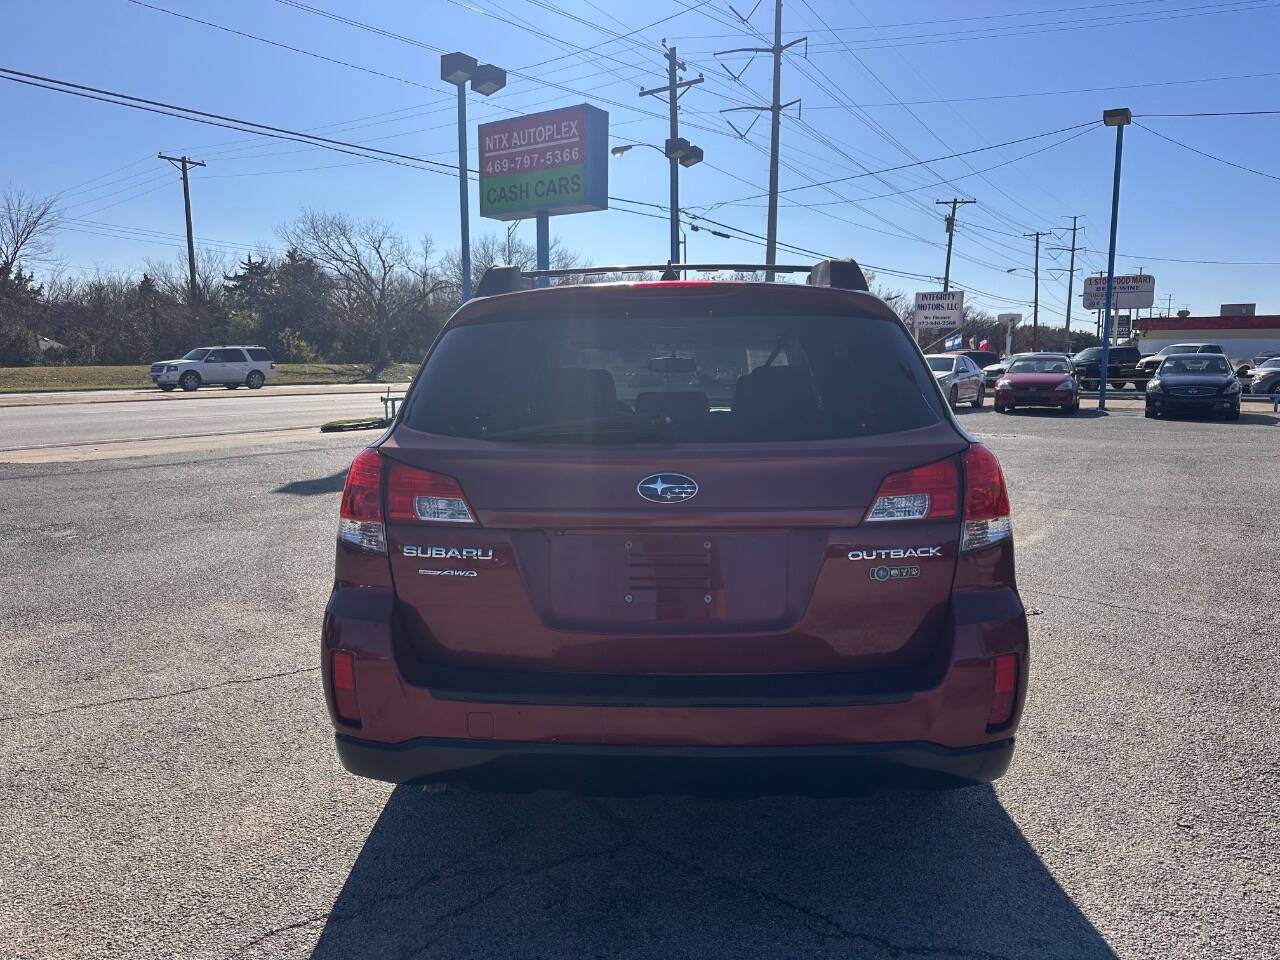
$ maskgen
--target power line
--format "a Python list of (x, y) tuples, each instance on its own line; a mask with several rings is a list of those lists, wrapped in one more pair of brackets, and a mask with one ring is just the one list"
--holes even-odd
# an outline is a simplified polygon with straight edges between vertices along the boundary
[[(1264, 72), (1258, 73), (1175, 80), (1060, 90), (994, 94), (963, 97), (860, 104), (863, 108), (955, 104), (1057, 96), (1174, 86), (1280, 77), (1280, 72)], [(843, 109), (842, 104), (820, 104), (807, 107), (811, 110), (824, 110)]]
[(387, 161), (452, 176), (455, 171), (453, 166), (424, 158), (274, 126), (74, 83), (0, 66), (0, 74), (5, 79), (30, 86), (196, 122), (274, 138), (321, 146), (340, 152), (366, 151), (355, 156), (375, 154)]
[(1196, 154), (1237, 169), (1270, 179), (1280, 181), (1280, 175), (1273, 174), (1240, 164), (1215, 155), (1158, 132), (1134, 120), (1134, 125), (1159, 138)]

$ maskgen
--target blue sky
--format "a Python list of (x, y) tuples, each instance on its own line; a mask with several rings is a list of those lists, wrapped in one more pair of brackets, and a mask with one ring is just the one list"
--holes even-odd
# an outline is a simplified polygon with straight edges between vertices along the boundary
[[(1193, 0), (974, 2), (947, 0), (787, 0), (785, 38), (810, 37), (787, 54), (782, 99), (802, 98), (804, 113), (783, 120), (779, 241), (880, 266), (885, 285), (910, 292), (939, 285), (886, 272), (939, 276), (946, 239), (937, 198), (977, 197), (961, 210), (951, 277), (979, 307), (1029, 312), (1033, 230), (1057, 230), (1042, 249), (1041, 322), (1061, 323), (1066, 297), (1065, 252), (1071, 214), (1081, 215), (1081, 273), (1105, 264), (1115, 134), (1102, 125), (817, 189), (806, 185), (956, 153), (1097, 120), (1105, 107), (1130, 106), (1136, 115), (1280, 108), (1280, 64), (1273, 52), (1280, 21), (1278, 0)], [(663, 37), (706, 79), (682, 100), (682, 133), (704, 148), (707, 162), (681, 173), (682, 208), (745, 232), (764, 234), (767, 186), (768, 117), (738, 140), (720, 110), (767, 100), (771, 81), (768, 57), (715, 57), (716, 50), (760, 44), (750, 29), (771, 32), (772, 4), (764, 0), (744, 28), (721, 0), (654, 0), (644, 5), (598, 0), (318, 0), (312, 5), (418, 41), (423, 47), (318, 16), (291, 0), (147, 0), (46, 0), (5, 6), (0, 66), (452, 163), (457, 155), (452, 88), (438, 81), (438, 48), (461, 50), (521, 73), (494, 97), (470, 99), (472, 166), (477, 122), (584, 101), (609, 111), (612, 142), (661, 143), (667, 132), (661, 104), (637, 91), (664, 82)], [(69, 219), (55, 242), (70, 271), (139, 270), (145, 260), (183, 257), (181, 188), (175, 172), (154, 155), (186, 153), (209, 164), (191, 175), (196, 236), (234, 257), (260, 244), (279, 248), (276, 228), (305, 206), (389, 219), (410, 239), (430, 234), (439, 250), (457, 246), (457, 179), (2, 82), (0, 100), (8, 134), (0, 151), (0, 180), (36, 193), (60, 193)], [(1280, 313), (1280, 182), (1200, 156), (1134, 126), (1126, 134), (1117, 272), (1145, 269), (1157, 276), (1157, 301), (1210, 314), (1223, 302), (1256, 301), (1259, 312)], [(1280, 177), (1280, 116), (1142, 119), (1148, 128), (1220, 157)], [(552, 232), (592, 263), (666, 259), (666, 221), (615, 210), (555, 218)], [(665, 162), (648, 150), (610, 160), (610, 194), (655, 204), (667, 202)], [(689, 260), (763, 260), (763, 244), (689, 233)], [(480, 218), (472, 185), (472, 235), (506, 228)], [(346, 62), (346, 66), (228, 32), (238, 31)], [(525, 221), (519, 234), (532, 243), (535, 224)], [(782, 250), (779, 260), (812, 259)], [(155, 8), (206, 20), (202, 25)], [(733, 113), (740, 129), (751, 114)]]

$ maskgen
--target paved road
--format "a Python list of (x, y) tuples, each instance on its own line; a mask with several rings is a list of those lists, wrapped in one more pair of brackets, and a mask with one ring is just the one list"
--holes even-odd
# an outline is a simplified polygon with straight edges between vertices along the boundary
[[(167, 394), (152, 391), (125, 402), (105, 391), (87, 402), (13, 406), (0, 404), (0, 462), (17, 459), (14, 453), (95, 445), (107, 447), (129, 442), (241, 436), (317, 427), (328, 420), (381, 415), (383, 408), (377, 395), (366, 390), (322, 393), (217, 390)], [(132, 455), (149, 452), (144, 445), (125, 448)], [(186, 449), (201, 450), (204, 442), (186, 443)], [(99, 452), (117, 456), (121, 450), (105, 449)]]
[(315, 435), (311, 441), (73, 464), (0, 465), (0, 556), (6, 557), (0, 603), (0, 945), (0, 955), (19, 957), (813, 957), (924, 958), (1273, 957), (1280, 938), (1280, 793), (1276, 726), (1280, 694), (1280, 539), (1267, 535), (1280, 511), (1274, 475), (1280, 428), (1272, 415), (1248, 411), (1240, 424), (1146, 421), (1133, 411), (1070, 420), (1032, 413), (999, 416), (987, 410), (962, 415), (1001, 455), (1013, 493), (1022, 591), (1035, 608), (1031, 689), (1014, 769), (995, 786), (941, 794), (899, 790), (853, 799), (586, 799), (547, 792), (513, 798), (388, 786), (347, 777), (335, 763), (317, 677), (318, 627), (331, 567), (338, 493), (346, 464), (366, 435)]

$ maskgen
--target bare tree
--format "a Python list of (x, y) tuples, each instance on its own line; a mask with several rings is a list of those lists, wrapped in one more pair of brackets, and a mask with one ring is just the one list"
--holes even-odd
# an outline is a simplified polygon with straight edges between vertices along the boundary
[(432, 279), (429, 262), (430, 242), (425, 240), (418, 255), (412, 250), (387, 222), (375, 219), (354, 220), (346, 215), (305, 209), (296, 220), (280, 228), (279, 233), (283, 240), (323, 266), (336, 280), (335, 293), (346, 311), (369, 322), (375, 337), (374, 370), (380, 370), (390, 362), (390, 346), (393, 334), (414, 313), (423, 309), (442, 284)]
[[(517, 266), (526, 271), (535, 269), (537, 258), (536, 246), (518, 238), (515, 231), (521, 221), (512, 221), (503, 234), (485, 234), (473, 240), (471, 247), (472, 276), (477, 283), (488, 268), (495, 265)], [(579, 265), (578, 255), (565, 247), (559, 238), (552, 238), (549, 250), (549, 264), (552, 269), (568, 269)], [(461, 290), (461, 263), (460, 252), (455, 250), (441, 258), (440, 271), (455, 292)]]
[(16, 187), (9, 186), (0, 204), (0, 272), (11, 273), (21, 259), (29, 263), (46, 259), (52, 251), (50, 236), (61, 220), (54, 196), (38, 198)]

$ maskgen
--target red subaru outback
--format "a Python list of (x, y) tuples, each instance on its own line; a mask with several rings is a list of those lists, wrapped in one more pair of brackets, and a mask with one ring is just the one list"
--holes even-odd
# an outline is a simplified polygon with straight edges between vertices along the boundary
[(678, 281), (565, 285), (533, 290), (515, 268), (492, 269), (439, 335), (390, 430), (353, 460), (342, 497), (335, 580), (323, 627), (323, 677), (340, 759), (350, 772), (394, 782), (456, 779), (495, 784), (533, 775), (592, 782), (644, 767), (648, 785), (684, 770), (730, 779), (746, 773), (852, 783), (865, 772), (912, 771), (949, 783), (986, 782), (1006, 772), (1026, 687), (1028, 640), (1024, 609), (1015, 585), (1009, 502), (1000, 466), (957, 422), (917, 347), (891, 308), (869, 293), (856, 263), (835, 260), (815, 267), (808, 284)]

